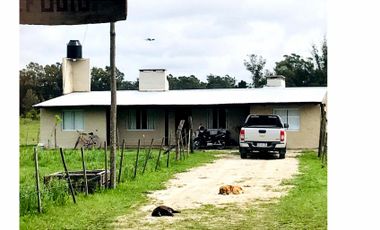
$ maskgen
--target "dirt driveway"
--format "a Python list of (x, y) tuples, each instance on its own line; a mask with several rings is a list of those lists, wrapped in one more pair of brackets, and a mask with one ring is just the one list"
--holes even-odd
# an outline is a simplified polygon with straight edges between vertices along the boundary
[[(139, 216), (146, 216), (145, 220), (150, 222), (150, 213), (157, 205), (166, 205), (178, 210), (189, 209), (196, 209), (203, 205), (221, 205), (230, 203), (234, 203), (238, 205), (243, 205), (249, 201), (264, 200), (264, 201), (279, 197), (283, 195), (288, 191), (288, 187), (280, 184), (283, 180), (292, 178), (298, 171), (298, 161), (295, 157), (298, 153), (294, 151), (288, 151), (285, 159), (278, 159), (275, 157), (241, 159), (237, 152), (224, 154), (218, 160), (200, 167), (194, 168), (187, 172), (176, 174), (175, 177), (167, 182), (167, 189), (156, 191), (148, 195), (151, 199), (150, 204), (141, 208)], [(240, 185), (243, 189), (244, 193), (239, 195), (218, 195), (219, 187), (225, 184)], [(130, 218), (120, 217), (117, 222), (123, 222)]]
[[(286, 187), (280, 185), (282, 180), (291, 178), (298, 171), (298, 161), (295, 157), (296, 152), (288, 152), (286, 159), (276, 159), (276, 157), (260, 159), (240, 159), (240, 156), (236, 154), (223, 155), (221, 159), (216, 160), (214, 163), (195, 168), (188, 172), (178, 174), (172, 179), (168, 181), (167, 190), (160, 190), (148, 195), (153, 201), (149, 207), (143, 209), (148, 209), (163, 204), (178, 209), (188, 209), (197, 208), (202, 205), (209, 204), (215, 205), (234, 202), (235, 203), (244, 203), (250, 200), (268, 200), (279, 197), (287, 191)], [(225, 184), (238, 185), (243, 188), (244, 194), (238, 195), (218, 195), (219, 187)]]

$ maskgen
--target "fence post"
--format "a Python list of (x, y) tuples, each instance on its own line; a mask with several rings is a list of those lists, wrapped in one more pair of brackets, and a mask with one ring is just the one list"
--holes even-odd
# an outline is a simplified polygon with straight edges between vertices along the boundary
[(34, 147), (34, 152), (35, 168), (36, 185), (36, 186), (38, 201), (38, 212), (41, 213), (42, 211), (41, 202), (41, 198), (39, 184), (39, 176), (38, 159), (38, 155), (36, 147)]
[(183, 142), (182, 129), (179, 133), (179, 146), (180, 156), (180, 160), (183, 160), (184, 159), (184, 155)]
[(190, 148), (191, 142), (191, 129), (189, 129), (188, 145), (187, 148), (187, 158), (189, 156), (190, 150), (192, 150), (191, 146)]
[(105, 188), (109, 187), (108, 186), (108, 171), (107, 173), (108, 168), (107, 165), (108, 167), (107, 156), (107, 143), (105, 140), (104, 144), (105, 156)]
[(138, 141), (138, 147), (136, 157), (135, 166), (134, 173), (134, 177), (132, 178), (136, 178), (137, 174), (138, 161), (140, 148), (140, 138)]
[(148, 160), (149, 160), (152, 147), (152, 146), (154, 139), (152, 139), (150, 145), (148, 152), (147, 152), (145, 161), (142, 174), (146, 173), (145, 172), (145, 171), (147, 164)]
[(180, 139), (182, 131), (185, 121), (186, 120), (180, 120), (180, 122), (176, 131), (176, 160), (178, 160), (178, 157), (179, 159), (181, 153), (180, 152)]
[(320, 105), (321, 113), (320, 131), (319, 139), (318, 156), (319, 157), (321, 157), (323, 145), (324, 145), (324, 140), (326, 124), (325, 106), (322, 104)]
[(83, 147), (81, 147), (81, 151), (82, 163), (84, 178), (85, 186), (85, 194), (87, 197), (88, 193), (88, 184), (87, 175), (85, 161), (84, 156), (84, 152)]
[(190, 152), (192, 153), (194, 152), (193, 147), (193, 135), (192, 137), (193, 129), (193, 125), (192, 116), (190, 116), (188, 117), (189, 127), (189, 138)]
[(29, 130), (29, 126), (27, 126), (26, 137), (26, 142), (25, 144), (27, 147), (28, 143), (28, 136)]
[(36, 137), (37, 143), (38, 145), (39, 142), (40, 130), (38, 130), (37, 135), (37, 139)]
[(158, 157), (156, 162), (155, 171), (157, 171), (158, 165), (160, 162), (161, 151), (162, 151), (165, 138), (164, 136), (162, 139), (161, 145), (159, 151)]
[(123, 139), (122, 144), (121, 156), (120, 161), (120, 165), (118, 179), (118, 184), (120, 183), (121, 179), (122, 169), (123, 161), (123, 157), (125, 145), (125, 139)]
[(169, 167), (170, 155), (170, 148), (167, 153), (167, 169)]
[(73, 202), (76, 203), (76, 201), (73, 187), (71, 181), (70, 177), (65, 161), (63, 151), (61, 147), (60, 150), (61, 157), (63, 164), (67, 179), (69, 186), (70, 191), (73, 199)]

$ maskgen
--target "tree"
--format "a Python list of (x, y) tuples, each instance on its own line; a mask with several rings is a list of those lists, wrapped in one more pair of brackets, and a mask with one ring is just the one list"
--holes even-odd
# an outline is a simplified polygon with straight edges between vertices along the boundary
[(55, 64), (50, 65), (46, 65), (43, 69), (43, 73), (38, 80), (39, 89), (38, 92), (40, 93), (40, 97), (41, 101), (43, 101), (51, 99), (56, 97), (62, 95), (63, 92), (62, 87), (63, 82), (62, 79), (62, 66), (59, 62)]
[(326, 38), (325, 38), (322, 43), (321, 50), (320, 52), (314, 43), (314, 45), (312, 45), (312, 55), (314, 59), (315, 65), (316, 63), (317, 68), (315, 71), (315, 80), (316, 78), (315, 84), (323, 86), (327, 86), (327, 42)]
[(25, 115), (31, 107), (28, 105), (24, 105), (24, 101), (28, 90), (31, 90), (30, 95), (33, 91), (33, 94), (37, 96), (38, 102), (40, 101), (37, 91), (38, 79), (43, 73), (43, 66), (40, 65), (36, 63), (30, 62), (24, 69), (20, 70), (19, 75), (19, 97), (20, 115)]
[(244, 60), (244, 64), (246, 68), (250, 73), (251, 71), (252, 83), (253, 87), (255, 88), (259, 88), (266, 84), (266, 80), (264, 72), (264, 67), (266, 63), (266, 60), (261, 56), (259, 56), (255, 54), (250, 54), (252, 55), (248, 55), (249, 59), (250, 60)]
[[(104, 68), (106, 69), (94, 67), (91, 70), (91, 90), (94, 91), (105, 91), (110, 90), (110, 85), (111, 69), (108, 65)], [(120, 72), (116, 67), (115, 75), (116, 73), (117, 89), (120, 89), (123, 85), (124, 77), (124, 73)]]
[(169, 83), (169, 88), (172, 89), (195, 89), (206, 88), (206, 83), (202, 82), (197, 78), (193, 75), (187, 76), (183, 76), (175, 77), (170, 74), (167, 76)]
[(33, 109), (33, 105), (38, 103), (39, 101), (38, 97), (33, 89), (29, 88), (26, 93), (24, 97), (22, 97), (22, 103), (20, 105), (21, 109), (26, 113), (23, 114), (25, 114)]
[(139, 79), (135, 80), (137, 81), (122, 81), (119, 88), (121, 90), (138, 90), (139, 88)]
[(284, 59), (279, 62), (276, 62), (276, 66), (275, 66), (274, 70), (277, 75), (281, 75), (285, 76), (286, 86), (291, 87), (314, 86), (315, 84), (314, 65), (311, 58), (304, 59), (299, 55), (293, 53), (290, 55), (283, 55)]
[(236, 79), (227, 75), (226, 75), (223, 77), (218, 76), (211, 74), (207, 76), (207, 83), (206, 88), (210, 89), (213, 88), (235, 88)]
[(20, 97), (19, 99), (20, 103), (20, 115), (25, 115), (31, 110), (31, 106), (36, 103), (56, 97), (62, 94), (62, 85), (61, 64), (59, 63), (43, 66), (37, 63), (31, 62), (23, 69), (19, 73), (19, 79), (20, 89), (19, 87)]
[(237, 84), (237, 88), (248, 88), (248, 85), (246, 81), (242, 80)]

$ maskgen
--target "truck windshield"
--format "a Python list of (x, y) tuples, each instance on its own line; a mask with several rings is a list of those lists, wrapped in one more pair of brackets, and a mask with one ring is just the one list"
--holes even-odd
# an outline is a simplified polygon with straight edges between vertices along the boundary
[(244, 126), (247, 127), (266, 127), (283, 128), (283, 126), (280, 120), (277, 116), (264, 116), (256, 115), (254, 116), (250, 116), (247, 120)]

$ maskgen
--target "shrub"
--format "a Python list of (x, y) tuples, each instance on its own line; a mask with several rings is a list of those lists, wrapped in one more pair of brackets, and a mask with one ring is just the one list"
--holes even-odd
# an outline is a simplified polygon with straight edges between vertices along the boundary
[[(57, 206), (66, 204), (70, 198), (68, 193), (67, 184), (66, 180), (51, 180), (47, 186), (43, 185), (45, 184), (40, 183), (40, 189), (41, 201), (43, 209), (44, 210), (48, 209), (50, 205)], [(20, 192), (19, 196), (20, 202), (20, 217), (27, 214), (36, 213), (38, 210), (38, 201), (36, 187), (32, 186), (20, 185)]]

